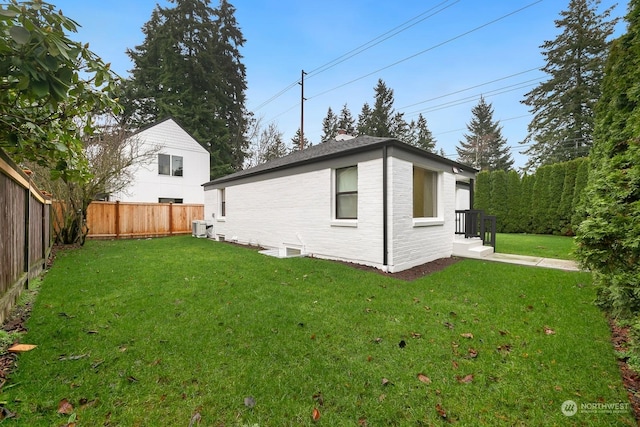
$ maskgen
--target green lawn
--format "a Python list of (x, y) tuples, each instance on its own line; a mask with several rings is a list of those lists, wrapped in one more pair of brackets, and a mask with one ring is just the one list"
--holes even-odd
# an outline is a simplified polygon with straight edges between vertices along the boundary
[[(44, 279), (23, 341), (39, 347), (18, 357), (19, 368), (3, 388), (0, 399), (18, 418), (3, 421), (5, 425), (60, 426), (75, 418), (78, 426), (186, 426), (200, 419), (200, 426), (399, 426), (438, 425), (451, 421), (461, 426), (487, 425), (636, 425), (630, 411), (580, 411), (571, 418), (561, 414), (561, 404), (570, 399), (581, 405), (628, 403), (619, 373), (605, 317), (592, 304), (595, 294), (588, 274), (468, 260), (411, 283), (323, 260), (303, 258), (283, 259), (268, 258), (252, 250), (188, 236), (149, 240), (88, 242), (83, 249), (61, 252)], [(57, 413), (64, 398), (71, 405), (64, 415)], [(311, 420), (315, 408), (320, 419)]]
[(496, 237), (496, 252), (503, 253), (534, 256), (539, 257), (573, 260), (574, 241), (572, 237), (547, 235), (525, 234), (512, 234), (498, 233)]

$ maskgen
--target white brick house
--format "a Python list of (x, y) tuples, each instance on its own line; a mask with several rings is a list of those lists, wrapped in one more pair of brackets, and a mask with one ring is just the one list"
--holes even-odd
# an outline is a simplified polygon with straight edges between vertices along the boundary
[(395, 139), (361, 136), (350, 140), (326, 142), (258, 166), (205, 183), (205, 217), (213, 222), (213, 235), (219, 240), (233, 241), (279, 250), (280, 254), (301, 254), (322, 258), (342, 260), (376, 267), (389, 272), (396, 272), (437, 259), (452, 256), (455, 233), (455, 209), (469, 209), (476, 170), (469, 167), (408, 145)]
[(141, 147), (141, 151), (152, 149), (158, 150), (150, 163), (136, 166), (131, 184), (122, 192), (110, 195), (110, 199), (125, 202), (134, 202), (204, 204), (204, 193), (201, 184), (210, 180), (210, 154), (173, 119), (168, 118), (134, 134), (131, 138), (135, 138)]

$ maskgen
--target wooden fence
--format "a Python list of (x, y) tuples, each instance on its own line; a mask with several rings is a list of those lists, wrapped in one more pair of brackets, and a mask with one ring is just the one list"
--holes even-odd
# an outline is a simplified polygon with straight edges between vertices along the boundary
[(180, 234), (190, 234), (192, 230), (192, 221), (204, 219), (204, 205), (199, 204), (146, 203), (114, 202), (92, 202), (89, 206), (87, 213), (87, 226), (89, 230), (88, 237), (98, 239), (140, 238), (166, 236)]
[(4, 322), (20, 294), (29, 285), (29, 281), (40, 274), (45, 267), (51, 248), (51, 202), (42, 195), (32, 184), (30, 178), (0, 149), (0, 323)]

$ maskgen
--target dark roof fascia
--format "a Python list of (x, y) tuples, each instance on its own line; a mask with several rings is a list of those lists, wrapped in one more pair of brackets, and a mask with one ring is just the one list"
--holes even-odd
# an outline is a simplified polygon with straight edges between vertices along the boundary
[(380, 149), (385, 146), (390, 147), (395, 147), (430, 159), (447, 165), (453, 167), (463, 168), (477, 174), (478, 170), (469, 166), (453, 161), (402, 142), (392, 138), (379, 141), (373, 143), (323, 155), (269, 168), (260, 169), (252, 172), (247, 172), (237, 176), (233, 174), (213, 180), (201, 185), (204, 187), (227, 183), (251, 177), (305, 165), (333, 159)]

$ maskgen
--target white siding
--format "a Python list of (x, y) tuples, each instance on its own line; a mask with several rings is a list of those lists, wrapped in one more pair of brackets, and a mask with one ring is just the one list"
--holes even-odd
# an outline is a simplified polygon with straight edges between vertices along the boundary
[(242, 184), (225, 186), (226, 200), (226, 215), (224, 219), (219, 217), (219, 190), (211, 188), (205, 191), (205, 219), (214, 219), (214, 235), (223, 235), (227, 241), (232, 240), (242, 243), (272, 248), (292, 247), (301, 249), (303, 254), (325, 258), (345, 260), (381, 268), (383, 260), (382, 245), (382, 159), (358, 162), (358, 221), (334, 221), (334, 176), (333, 169), (328, 168)]
[(174, 121), (169, 119), (138, 133), (131, 138), (136, 138), (148, 148), (159, 147), (159, 153), (183, 157), (183, 176), (176, 176), (158, 175), (158, 158), (157, 154), (153, 157), (153, 161), (145, 165), (137, 165), (134, 174), (135, 178), (131, 184), (124, 192), (113, 195), (112, 199), (128, 202), (158, 202), (159, 198), (170, 198), (183, 199), (183, 203), (189, 203), (200, 204), (204, 203), (204, 192), (202, 184), (209, 180), (209, 153)]
[(455, 175), (446, 171), (439, 171), (438, 193), (439, 218), (421, 223), (414, 221), (413, 214), (413, 163), (408, 161), (395, 158), (389, 158), (389, 174), (392, 183), (389, 196), (390, 203), (389, 216), (390, 232), (389, 257), (389, 271), (393, 272), (402, 270), (441, 258), (450, 257), (452, 253), (455, 228), (454, 212), (455, 208)]

